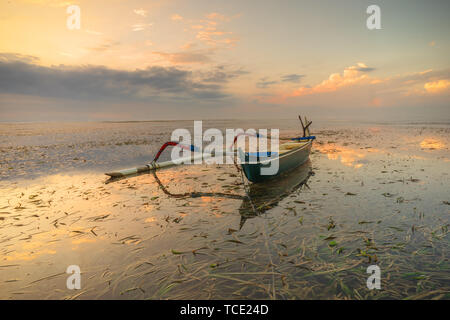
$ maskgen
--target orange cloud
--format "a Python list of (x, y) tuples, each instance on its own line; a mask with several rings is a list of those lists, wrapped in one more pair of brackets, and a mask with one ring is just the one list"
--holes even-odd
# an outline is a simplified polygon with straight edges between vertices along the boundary
[[(196, 31), (196, 38), (200, 41), (209, 46), (213, 48), (221, 47), (225, 48), (229, 48), (234, 46), (239, 40), (238, 38), (232, 37), (233, 33), (229, 31), (223, 30), (223, 25), (240, 16), (241, 15), (237, 15), (230, 17), (224, 15), (216, 12), (206, 14), (204, 19), (196, 20), (189, 20), (190, 28)], [(186, 32), (189, 29), (185, 29)]]
[(187, 43), (181, 46), (180, 48), (183, 50), (188, 50), (196, 46), (196, 44), (192, 42), (187, 42)]
[(376, 98), (372, 99), (369, 103), (369, 105), (374, 106), (381, 106), (382, 102), (383, 101), (379, 98)]
[(178, 14), (174, 14), (171, 16), (171, 20), (176, 21), (184, 20), (183, 19), (183, 17)]
[(132, 25), (132, 30), (135, 31), (140, 31), (144, 30), (148, 27), (151, 27), (152, 26), (151, 22), (150, 24), (143, 24), (140, 23)]
[(133, 11), (134, 13), (143, 17), (147, 17), (147, 13), (148, 13), (147, 11), (141, 8), (139, 9), (134, 9)]
[(295, 102), (299, 101), (290, 99), (309, 96), (308, 101), (318, 101), (322, 103), (323, 94), (334, 92), (336, 97), (344, 98), (346, 90), (351, 90), (355, 98), (359, 98), (359, 104), (365, 104), (376, 107), (389, 105), (405, 97), (424, 97), (449, 92), (450, 85), (450, 81), (448, 77), (449, 71), (448, 69), (434, 71), (430, 69), (425, 71), (403, 74), (382, 78), (377, 78), (369, 76), (369, 72), (375, 69), (361, 62), (355, 65), (345, 68), (342, 73), (333, 73), (325, 80), (313, 86), (302, 86), (292, 91), (275, 93), (255, 98), (262, 103), (277, 104)]
[(66, 7), (73, 4), (77, 4), (77, 1), (73, 1), (53, 0), (22, 0), (21, 2), (27, 3), (35, 5), (49, 6), (52, 7)]
[(424, 85), (424, 89), (429, 93), (433, 93), (432, 94), (436, 93), (440, 93), (449, 89), (450, 87), (450, 81), (447, 79), (441, 79), (443, 80), (439, 80), (425, 83)]
[(222, 20), (220, 21), (230, 20), (230, 19), (221, 14), (217, 13), (218, 12), (215, 12), (208, 14), (206, 17), (211, 20)]
[(345, 69), (342, 74), (336, 73), (331, 74), (328, 79), (323, 81), (319, 84), (313, 87), (301, 87), (296, 90), (289, 95), (292, 97), (308, 95), (319, 93), (330, 92), (335, 91), (343, 87), (355, 85), (363, 83), (370, 83), (370, 78), (365, 72), (373, 70), (373, 68), (368, 68), (365, 64), (360, 62), (355, 66), (351, 66)]
[(207, 53), (199, 51), (195, 52), (178, 52), (174, 53), (158, 52), (154, 52), (152, 53), (158, 55), (168, 61), (169, 63), (174, 64), (191, 64), (195, 63), (202, 64), (208, 62), (210, 62), (210, 57), (209, 59), (208, 53)]

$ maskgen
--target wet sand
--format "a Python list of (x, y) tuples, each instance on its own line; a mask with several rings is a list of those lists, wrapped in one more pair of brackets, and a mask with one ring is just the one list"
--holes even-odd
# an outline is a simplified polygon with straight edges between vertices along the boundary
[[(243, 186), (240, 175), (232, 165), (182, 166), (107, 183), (103, 172), (146, 163), (154, 152), (169, 136), (173, 128), (192, 126), (192, 122), (159, 122), (155, 123), (30, 124), (0, 124), (1, 165), (0, 170), (0, 298), (7, 299), (365, 299), (450, 299), (449, 233), (450, 191), (450, 126), (425, 124), (376, 124), (354, 125), (330, 123), (316, 124), (312, 131), (317, 137), (309, 162), (271, 184)], [(66, 289), (66, 268), (70, 265), (79, 265), (82, 273), (81, 290)], [(368, 290), (366, 268), (374, 263), (381, 268), (382, 290)], [(298, 134), (298, 123), (281, 121), (274, 125), (267, 121), (256, 124), (258, 128), (280, 127), (282, 137)], [(251, 123), (208, 122), (209, 127), (249, 127)]]

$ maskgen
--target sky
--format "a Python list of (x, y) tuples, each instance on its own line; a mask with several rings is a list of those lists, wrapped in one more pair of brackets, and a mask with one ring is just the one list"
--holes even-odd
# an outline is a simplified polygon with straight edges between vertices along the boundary
[[(274, 1), (252, 0), (154, 0), (1, 0), (0, 5), (0, 121), (67, 121), (244, 118), (289, 118), (301, 113), (313, 118), (333, 119), (350, 118), (365, 120), (450, 120), (450, 66), (449, 62), (450, 2), (437, 0), (424, 1), (408, 0), (385, 1), (345, 0), (288, 0)], [(367, 7), (374, 4), (380, 7), (381, 29), (369, 30), (366, 23), (368, 18)], [(74, 4), (80, 9), (80, 29), (69, 29), (67, 23), (73, 15), (66, 9)]]

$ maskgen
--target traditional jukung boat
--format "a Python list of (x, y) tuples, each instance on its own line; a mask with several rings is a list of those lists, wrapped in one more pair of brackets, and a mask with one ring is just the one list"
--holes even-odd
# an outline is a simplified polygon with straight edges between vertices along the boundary
[[(309, 158), (312, 145), (312, 141), (316, 138), (314, 136), (310, 136), (309, 127), (312, 122), (310, 122), (305, 118), (306, 126), (303, 122), (300, 116), (299, 116), (303, 129), (303, 137), (293, 138), (289, 141), (280, 145), (278, 153), (264, 152), (250, 153), (238, 148), (238, 151), (241, 161), (240, 165), (245, 175), (249, 181), (257, 183), (271, 179), (278, 176), (283, 173), (296, 168), (306, 162)], [(263, 168), (268, 168), (274, 165), (277, 160), (278, 162), (278, 169), (272, 174), (264, 174)]]
[[(245, 152), (238, 148), (238, 154), (241, 159), (241, 168), (249, 181), (254, 182), (260, 182), (272, 178), (301, 165), (307, 161), (311, 150), (312, 142), (316, 137), (310, 136), (309, 127), (312, 124), (305, 118), (305, 124), (299, 115), (303, 130), (303, 137), (293, 138), (289, 141), (280, 145), (278, 153), (264, 152), (257, 152), (256, 154)], [(157, 162), (162, 152), (169, 146), (176, 146), (194, 152), (198, 149), (193, 145), (185, 145), (178, 142), (169, 141), (162, 146), (151, 163), (143, 166), (105, 173), (112, 178), (119, 178), (157, 170), (161, 168), (170, 167), (184, 163), (183, 159), (176, 161)], [(274, 161), (278, 161), (278, 169), (275, 174), (265, 175), (261, 169), (272, 166)], [(201, 153), (184, 159), (185, 161), (205, 160), (212, 156), (211, 154), (203, 154)]]

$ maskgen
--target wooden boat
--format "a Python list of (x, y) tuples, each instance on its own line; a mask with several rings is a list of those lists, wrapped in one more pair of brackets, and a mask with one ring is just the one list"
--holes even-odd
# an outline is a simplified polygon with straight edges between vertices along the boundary
[[(280, 145), (278, 154), (271, 154), (270, 152), (254, 153), (245, 152), (241, 149), (237, 149), (241, 160), (241, 167), (248, 180), (255, 183), (268, 180), (278, 176), (283, 173), (293, 169), (305, 163), (309, 158), (312, 145), (312, 141), (316, 138), (314, 136), (310, 136), (309, 129), (310, 122), (308, 122), (305, 117), (306, 125), (304, 125), (300, 115), (299, 118), (302, 124), (304, 137), (290, 139), (293, 140)], [(261, 173), (261, 169), (265, 167), (270, 167), (274, 161), (279, 161), (278, 170), (275, 175), (265, 175)]]
[[(277, 155), (272, 154), (269, 152), (261, 153), (257, 153), (256, 157), (250, 153), (244, 153), (240, 148), (238, 151), (241, 161), (241, 167), (248, 180), (255, 182), (264, 181), (279, 175), (282, 173), (297, 167), (308, 160), (314, 136), (310, 136), (309, 127), (311, 123), (305, 117), (305, 126), (300, 116), (299, 116), (303, 129), (303, 137), (293, 138), (288, 142), (280, 145)], [(160, 155), (168, 146), (176, 146), (193, 151), (196, 149), (194, 145), (184, 145), (178, 142), (169, 141), (164, 144), (156, 155), (152, 162), (143, 166), (105, 173), (112, 178), (118, 178), (125, 177), (169, 167), (197, 160), (205, 160), (213, 156), (210, 154), (202, 154), (196, 155), (175, 161), (171, 160), (163, 162), (157, 162)], [(261, 174), (261, 168), (271, 165), (273, 161), (279, 161), (279, 168), (275, 175), (265, 175)]]

